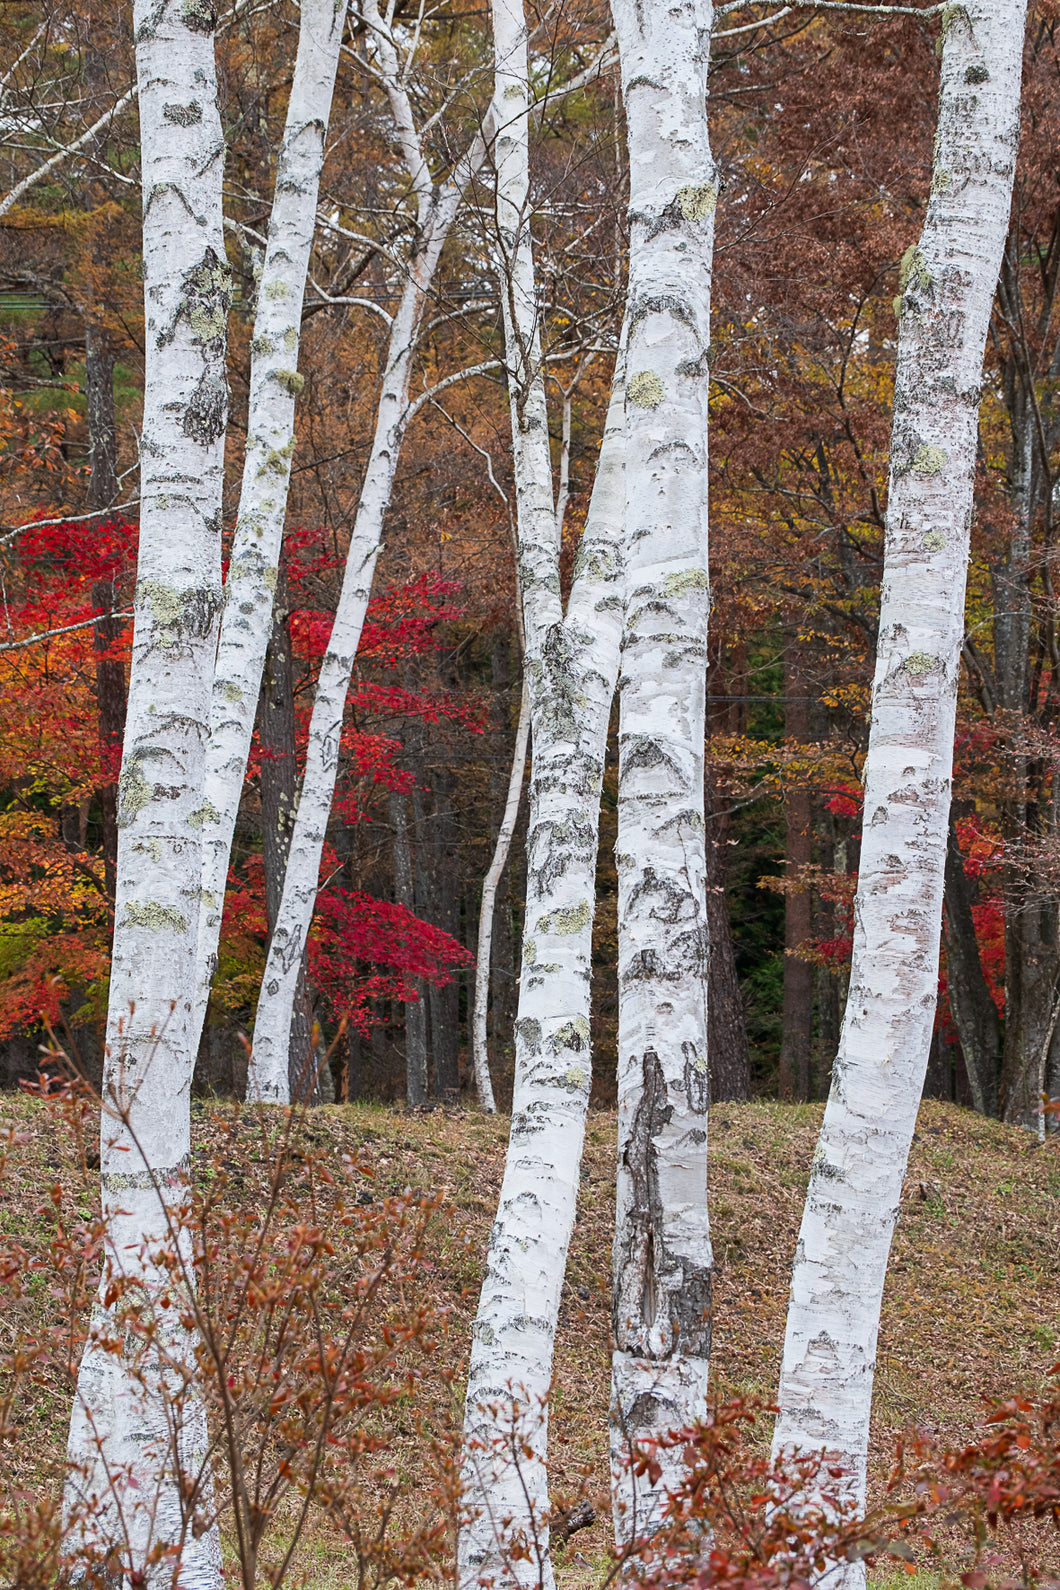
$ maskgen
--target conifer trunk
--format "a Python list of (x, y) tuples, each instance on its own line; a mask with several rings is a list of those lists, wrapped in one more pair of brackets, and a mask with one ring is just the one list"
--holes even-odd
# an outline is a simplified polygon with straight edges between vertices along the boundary
[[(964, 600), (984, 347), (1006, 232), (1017, 149), (1025, 6), (1022, 0), (973, 0), (944, 12), (941, 86), (932, 189), (922, 236), (903, 261), (887, 531), (850, 987), (824, 1124), (813, 1164), (794, 1270), (782, 1366), (774, 1452), (825, 1450), (836, 1453), (852, 1498), (863, 1505), (878, 1321), (887, 1259), (926, 1068), (935, 1007), (958, 679), (964, 635)], [(842, 1564), (834, 1581), (850, 1588), (864, 1583), (863, 1564)]]

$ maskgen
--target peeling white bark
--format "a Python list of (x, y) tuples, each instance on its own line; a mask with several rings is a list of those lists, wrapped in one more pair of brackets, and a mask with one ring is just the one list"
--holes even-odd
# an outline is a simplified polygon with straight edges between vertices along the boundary
[[(130, 1276), (150, 1306), (167, 1280), (149, 1257), (169, 1237), (169, 1217), (188, 1167), (193, 1049), (190, 1029), (199, 907), (203, 762), (220, 596), (220, 512), (228, 399), (224, 364), (231, 283), (223, 245), (221, 198), (224, 145), (217, 105), (212, 22), (188, 0), (137, 0), (134, 11), (142, 147), (146, 357), (138, 576), (126, 739), (119, 788), (119, 850), (101, 1141), (101, 1181), (107, 1245), (94, 1327), (107, 1336), (117, 1323), (102, 1301), (113, 1275)], [(159, 1354), (148, 1353), (137, 1375), (126, 1360), (90, 1340), (81, 1364), (69, 1442), (68, 1512), (88, 1546), (115, 1545), (125, 1576), (143, 1570), (145, 1585), (172, 1584), (173, 1562), (144, 1566), (152, 1543), (179, 1548), (179, 1584), (189, 1590), (220, 1585), (220, 1553), (215, 1529), (194, 1537), (179, 1475), (194, 1476), (206, 1452), (205, 1420), (194, 1395), (184, 1397), (175, 1439), (169, 1422), (179, 1411), (166, 1405), (193, 1343), (162, 1316)], [(92, 1502), (95, 1516), (77, 1519), (79, 1507)]]
[(707, 1207), (707, 937), (703, 794), (707, 623), (709, 610), (707, 460), (710, 312), (716, 182), (705, 113), (713, 11), (709, 0), (686, 0), (662, 9), (613, 0), (628, 125), (631, 218), (626, 453), (628, 607), (620, 685), (620, 755), (617, 856), (619, 887), (619, 1140), (613, 1307), (614, 1348), (611, 1417), (612, 1495), (618, 1545), (656, 1528), (665, 1496), (682, 1474), (681, 1450), (660, 1453), (661, 1478), (633, 1480), (629, 1467), (631, 1447), (701, 1417), (706, 1408), (713, 1261)]
[[(559, 552), (529, 224), (527, 35), (521, 0), (494, 0), (496, 204), (516, 483), (518, 556), (533, 750), (528, 830), (525, 932), (516, 1029), (516, 1069), (510, 1141), (473, 1336), (465, 1417), (465, 1522), (458, 1545), (458, 1584), (467, 1588), (484, 1580), (548, 1590), (554, 1582), (548, 1544), (547, 1421), (555, 1331), (575, 1208), (591, 1076), (590, 1019), (591, 946), (600, 796), (610, 709), (617, 675), (623, 611), (623, 360), (620, 352), (597, 475), (565, 618), (560, 597)], [(530, 1551), (526, 1561), (511, 1554), (521, 1543)]]
[[(863, 1506), (876, 1340), (887, 1260), (927, 1059), (935, 1006), (955, 715), (984, 346), (1006, 233), (1018, 139), (1025, 0), (976, 0), (944, 10), (939, 118), (931, 197), (920, 242), (903, 260), (887, 532), (850, 990), (824, 1123), (813, 1166), (794, 1267), (781, 1376), (774, 1451), (834, 1451), (848, 1474), (849, 1496)], [(865, 1584), (862, 1564), (842, 1564), (831, 1581), (852, 1590)]]
[(310, 725), (304, 777), (291, 842), (282, 898), (259, 997), (248, 1081), (248, 1096), (270, 1103), (289, 1103), (288, 1041), (299, 970), (316, 900), (320, 860), (339, 764), (340, 740), (347, 692), (366, 610), (400, 451), (412, 411), (409, 395), (414, 355), (423, 314), (439, 260), (468, 184), (484, 156), (484, 143), (478, 139), (445, 186), (434, 186), (421, 150), (410, 103), (388, 28), (374, 7), (364, 12), (373, 32), (416, 199), (419, 231), (398, 309), (392, 322), (374, 436), (347, 556), (342, 588), (327, 651), (322, 661)]
[(272, 620), (273, 599), (289, 490), (296, 400), (304, 379), (298, 373), (302, 307), (313, 238), (325, 140), (346, 14), (345, 0), (302, 0), (297, 54), (283, 140), (278, 156), (275, 188), (252, 342), (247, 438), (239, 509), (227, 579), (213, 687), (202, 813), (203, 843), (202, 902), (197, 959), (194, 1037), (202, 1031), (216, 959), (233, 834), (242, 792)]

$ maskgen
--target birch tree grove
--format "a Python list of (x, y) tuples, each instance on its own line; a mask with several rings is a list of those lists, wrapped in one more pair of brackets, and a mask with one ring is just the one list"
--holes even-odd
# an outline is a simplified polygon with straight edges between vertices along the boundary
[[(794, 1269), (781, 1376), (774, 1452), (825, 1450), (838, 1455), (853, 1495), (863, 1504), (875, 1350), (886, 1264), (925, 1072), (935, 1006), (957, 690), (964, 634), (964, 602), (984, 349), (1005, 238), (1017, 151), (1025, 7), (1021, 0), (983, 0), (944, 10), (939, 114), (931, 192), (922, 236), (903, 259), (886, 545), (850, 987), (831, 1091), (813, 1165)], [(863, 1584), (863, 1564), (838, 1569), (835, 1582)]]
[(226, 326), (232, 288), (224, 250), (221, 203), (224, 146), (217, 105), (212, 10), (191, 0), (137, 0), (134, 13), (142, 147), (146, 384), (141, 456), (141, 519), (135, 626), (124, 755), (119, 787), (117, 884), (101, 1141), (101, 1182), (107, 1246), (93, 1329), (79, 1372), (69, 1443), (68, 1507), (89, 1508), (80, 1525), (94, 1551), (112, 1547), (126, 1575), (142, 1574), (142, 1584), (168, 1583), (170, 1567), (148, 1564), (152, 1546), (179, 1548), (182, 1587), (201, 1590), (221, 1583), (216, 1529), (193, 1531), (187, 1498), (195, 1495), (206, 1450), (205, 1420), (192, 1406), (174, 1428), (170, 1366), (188, 1359), (193, 1344), (177, 1324), (162, 1332), (158, 1360), (134, 1373), (107, 1340), (122, 1332), (109, 1297), (115, 1279), (131, 1282), (147, 1297), (169, 1277), (153, 1270), (150, 1253), (170, 1241), (170, 1211), (183, 1200), (190, 1145), (190, 1090), (194, 1058), (191, 999), (198, 926), (204, 752), (220, 596), (220, 513), (227, 406)]
[(708, 588), (707, 481), (708, 357), (716, 179), (705, 116), (713, 14), (709, 0), (653, 9), (614, 0), (627, 122), (630, 181), (629, 343), (626, 406), (626, 525), (628, 600), (620, 684), (619, 873), (619, 1133), (613, 1305), (612, 1482), (618, 1540), (651, 1531), (681, 1469), (681, 1449), (662, 1454), (658, 1483), (630, 1480), (630, 1447), (692, 1422), (705, 1411), (710, 1332), (712, 1255), (707, 1204), (707, 944), (703, 799)]
[(532, 741), (525, 928), (516, 1028), (516, 1070), (509, 1144), (472, 1341), (465, 1419), (465, 1524), (459, 1540), (458, 1582), (465, 1587), (496, 1576), (529, 1587), (554, 1583), (548, 1546), (547, 1421), (555, 1331), (575, 1208), (591, 1078), (589, 1010), (599, 808), (609, 716), (617, 676), (623, 610), (623, 352), (619, 356), (595, 483), (564, 616), (559, 573), (560, 536), (554, 505), (530, 218), (528, 147), (530, 96), (526, 25), (521, 0), (496, 0), (494, 8), (495, 85), (493, 107), (497, 234), (514, 452), (519, 570)]
[(275, 192), (260, 279), (252, 349), (249, 410), (240, 505), (230, 559), (213, 685), (202, 814), (203, 840), (203, 900), (198, 945), (194, 1038), (196, 1042), (205, 1017), (217, 948), (234, 829), (242, 791), (269, 636), (294, 445), (295, 403), (304, 380), (297, 372), (305, 284), (314, 234), (325, 141), (347, 6), (334, 0), (304, 0), (285, 133), (277, 161)]
[(391, 325), (373, 442), (363, 482), (335, 620), (318, 679), (297, 816), (292, 833), (282, 900), (270, 947), (258, 1005), (248, 1086), (253, 1096), (267, 1102), (289, 1102), (288, 1041), (298, 978), (316, 899), (321, 853), (338, 770), (345, 702), (383, 535), (383, 526), (405, 433), (424, 400), (409, 397), (419, 329), (437, 268), (467, 186), (485, 154), (484, 140), (476, 137), (450, 177), (439, 184), (433, 180), (416, 127), (411, 101), (388, 21), (374, 7), (365, 13), (381, 55), (383, 74), (414, 199), (418, 231), (408, 264), (406, 281)]

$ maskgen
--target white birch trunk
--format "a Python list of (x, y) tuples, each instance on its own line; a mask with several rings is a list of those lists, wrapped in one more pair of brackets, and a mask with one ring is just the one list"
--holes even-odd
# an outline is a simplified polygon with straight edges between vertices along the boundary
[(343, 583), (329, 644), (320, 669), (308, 739), (305, 772), (292, 836), (280, 909), (272, 938), (258, 1005), (248, 1080), (248, 1096), (269, 1103), (289, 1103), (288, 1044), (298, 973), (315, 906), (320, 862), (339, 764), (341, 734), (346, 698), (367, 606), (400, 451), (410, 416), (410, 381), (421, 320), (441, 254), (462, 201), (463, 191), (483, 158), (483, 146), (478, 141), (448, 183), (440, 189), (433, 186), (421, 149), (393, 48), (376, 11), (374, 24), (388, 89), (418, 207), (419, 234), (391, 329), (374, 436), (346, 561)]
[(312, 246), (325, 140), (346, 13), (345, 0), (303, 0), (297, 54), (283, 140), (278, 157), (275, 188), (252, 343), (247, 437), (239, 509), (228, 574), (213, 685), (203, 802), (203, 865), (194, 1038), (202, 1031), (215, 966), (233, 834), (242, 792), (268, 642), (295, 440), (295, 401), (303, 382), (298, 366), (303, 296)]
[(489, 990), (492, 941), (497, 891), (508, 857), (519, 810), (530, 736), (530, 707), (528, 687), (524, 678), (512, 765), (504, 812), (491, 863), (483, 883), (476, 962), (472, 1032), (473, 1067), (479, 1107), (485, 1113), (497, 1113), (489, 1066), (487, 1031), (487, 1010)]
[(660, 9), (614, 0), (628, 129), (631, 219), (626, 454), (628, 605), (620, 686), (620, 754), (617, 855), (619, 888), (619, 1144), (613, 1304), (614, 1349), (611, 1418), (612, 1490), (617, 1543), (656, 1528), (666, 1491), (681, 1476), (681, 1451), (659, 1454), (663, 1472), (657, 1484), (630, 1476), (630, 1448), (701, 1417), (706, 1408), (713, 1264), (707, 1205), (707, 936), (703, 798), (708, 577), (707, 448), (710, 310), (716, 180), (705, 115), (712, 18), (711, 0), (688, 0)]
[(525, 931), (516, 1029), (516, 1069), (509, 1148), (473, 1335), (465, 1416), (464, 1498), (467, 1515), (458, 1546), (458, 1584), (465, 1588), (485, 1581), (548, 1588), (553, 1582), (548, 1542), (547, 1420), (555, 1331), (575, 1208), (591, 1076), (590, 1025), (591, 948), (600, 798), (609, 715), (617, 674), (623, 603), (622, 357), (620, 353), (596, 481), (565, 619), (560, 604), (559, 555), (529, 223), (527, 34), (521, 0), (494, 0), (495, 86), (493, 109), (501, 281), (513, 430), (519, 570), (533, 746), (528, 833)]
[[(1018, 134), (1025, 0), (975, 0), (944, 12), (939, 116), (932, 186), (922, 237), (903, 262), (886, 545), (850, 987), (832, 1086), (813, 1166), (794, 1267), (780, 1385), (774, 1452), (823, 1450), (835, 1453), (848, 1474), (847, 1493), (863, 1506), (875, 1351), (886, 1265), (925, 1071), (935, 1008), (952, 757), (984, 346), (1007, 228)], [(861, 1563), (837, 1567), (833, 1582), (852, 1590), (865, 1582)]]
[[(189, 1162), (192, 1013), (199, 906), (203, 762), (220, 596), (220, 512), (228, 400), (225, 369), (226, 329), (231, 283), (223, 245), (221, 198), (224, 146), (217, 104), (212, 25), (207, 8), (172, 0), (136, 0), (134, 16), (141, 127), (146, 335), (145, 405), (141, 451), (141, 523), (128, 715), (118, 806), (119, 848), (101, 1139), (101, 1183), (107, 1242), (94, 1334), (121, 1334), (120, 1323), (101, 1301), (114, 1274), (131, 1277), (149, 1307), (166, 1281), (148, 1255), (168, 1240), (171, 1211), (180, 1203)], [(178, 1547), (179, 1586), (199, 1590), (221, 1583), (217, 1530), (194, 1537), (181, 1477), (195, 1477), (206, 1455), (205, 1420), (193, 1394), (167, 1407), (194, 1343), (162, 1314), (158, 1350), (133, 1373), (126, 1359), (90, 1340), (81, 1363), (69, 1442), (68, 1515), (76, 1526), (81, 1505), (95, 1507), (74, 1536), (94, 1547), (114, 1545), (122, 1565), (122, 1583), (141, 1570), (147, 1585), (173, 1584), (173, 1562), (144, 1566), (152, 1543)]]

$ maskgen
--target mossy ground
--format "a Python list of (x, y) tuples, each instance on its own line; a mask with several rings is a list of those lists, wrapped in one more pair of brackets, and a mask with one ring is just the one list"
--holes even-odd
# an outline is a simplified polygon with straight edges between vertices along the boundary
[[(970, 1436), (988, 1403), (1020, 1390), (1038, 1394), (1060, 1349), (1060, 1139), (1040, 1146), (1025, 1133), (950, 1106), (927, 1101), (920, 1112), (892, 1255), (882, 1317), (874, 1408), (872, 1477), (879, 1489), (901, 1431), (917, 1424), (956, 1444)], [(712, 1110), (710, 1190), (717, 1267), (713, 1372), (717, 1392), (770, 1398), (775, 1394), (790, 1270), (822, 1107), (723, 1104)], [(420, 1187), (443, 1199), (450, 1213), (436, 1222), (428, 1261), (437, 1302), (452, 1313), (448, 1352), (460, 1384), (484, 1250), (501, 1180), (507, 1122), (464, 1111), (415, 1113), (366, 1105), (323, 1108), (309, 1118), (308, 1143), (320, 1155), (355, 1153), (370, 1164), (381, 1192)], [(605, 1576), (609, 1533), (606, 1460), (609, 1362), (609, 1275), (615, 1171), (615, 1118), (609, 1111), (589, 1114), (578, 1218), (562, 1300), (550, 1427), (553, 1489), (571, 1496), (585, 1490), (598, 1511), (598, 1523), (575, 1536), (556, 1564), (561, 1587), (580, 1590)], [(93, 1213), (97, 1178), (83, 1168), (75, 1141), (56, 1133), (38, 1100), (4, 1097), (0, 1118), (16, 1122), (25, 1139), (12, 1153), (0, 1192), (0, 1234), (29, 1246), (46, 1241), (49, 1188), (59, 1181), (67, 1208)], [(61, 1454), (70, 1390), (50, 1383), (23, 1409), (18, 1450), (5, 1453), (6, 1484), (34, 1489)], [(228, 1132), (233, 1105), (195, 1108), (193, 1135), (195, 1173), (206, 1175), (216, 1152), (254, 1156), (255, 1134)], [(308, 1541), (303, 1567), (314, 1590), (339, 1590), (345, 1583), (340, 1547), (324, 1533)], [(452, 1406), (417, 1408), (398, 1436), (400, 1462), (414, 1472), (423, 1435), (453, 1414)], [(44, 1286), (30, 1292), (0, 1322), (5, 1347), (49, 1302)]]

